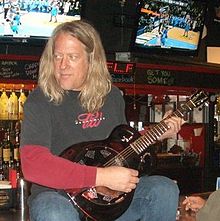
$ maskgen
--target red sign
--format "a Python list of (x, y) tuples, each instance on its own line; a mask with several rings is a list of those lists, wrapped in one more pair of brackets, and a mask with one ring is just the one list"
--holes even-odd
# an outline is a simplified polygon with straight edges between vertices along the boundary
[(133, 63), (126, 63), (118, 62), (112, 61), (114, 62), (107, 62), (107, 66), (110, 73), (121, 74), (133, 74), (134, 72), (135, 64)]

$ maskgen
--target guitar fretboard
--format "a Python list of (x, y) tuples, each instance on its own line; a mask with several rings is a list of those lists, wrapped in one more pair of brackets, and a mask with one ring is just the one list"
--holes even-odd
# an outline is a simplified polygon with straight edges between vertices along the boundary
[[(146, 148), (158, 141), (159, 139), (169, 128), (165, 121), (174, 116), (177, 117), (184, 118), (187, 113), (191, 110), (192, 110), (191, 106), (187, 103), (182, 107), (181, 107), (161, 121), (161, 122), (154, 126), (149, 130), (142, 136), (131, 144), (130, 145), (131, 147), (138, 155), (142, 153), (146, 150)], [(192, 103), (191, 103), (192, 105), (194, 104)]]

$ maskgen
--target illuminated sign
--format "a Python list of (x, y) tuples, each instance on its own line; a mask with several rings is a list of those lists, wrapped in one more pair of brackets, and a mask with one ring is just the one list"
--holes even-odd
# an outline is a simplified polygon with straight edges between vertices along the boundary
[(114, 62), (107, 62), (107, 66), (110, 73), (119, 74), (132, 74), (134, 73), (135, 65), (134, 63), (126, 63), (118, 62), (112, 61)]

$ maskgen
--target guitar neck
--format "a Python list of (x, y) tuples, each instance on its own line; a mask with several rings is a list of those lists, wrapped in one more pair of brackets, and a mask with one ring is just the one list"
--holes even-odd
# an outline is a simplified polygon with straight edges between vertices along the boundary
[(142, 136), (130, 145), (136, 153), (136, 154), (140, 155), (141, 154), (151, 145), (157, 142), (162, 135), (169, 129), (169, 126), (165, 123), (167, 122), (165, 121), (174, 116), (177, 117), (184, 118), (188, 112), (192, 110), (192, 107), (195, 107), (193, 103), (189, 100), (189, 101), (182, 106), (181, 106), (175, 111), (169, 115), (161, 121), (156, 125), (154, 126), (149, 130)]

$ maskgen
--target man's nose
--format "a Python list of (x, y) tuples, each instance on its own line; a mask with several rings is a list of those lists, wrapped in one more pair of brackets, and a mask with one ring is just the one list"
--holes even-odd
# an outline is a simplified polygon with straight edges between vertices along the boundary
[(60, 67), (61, 69), (65, 69), (68, 65), (68, 59), (65, 57), (63, 57), (61, 61)]

